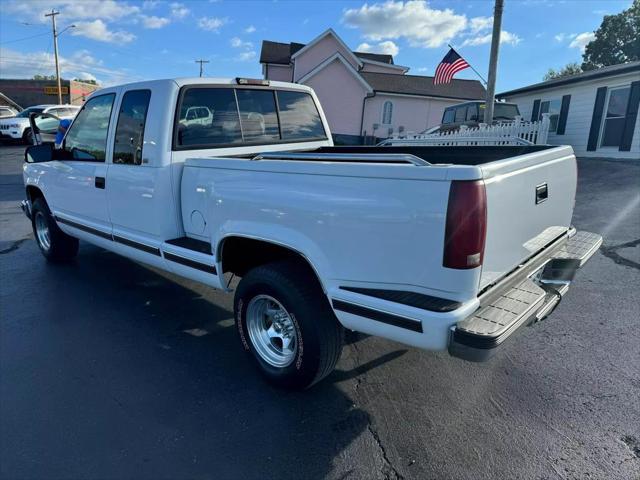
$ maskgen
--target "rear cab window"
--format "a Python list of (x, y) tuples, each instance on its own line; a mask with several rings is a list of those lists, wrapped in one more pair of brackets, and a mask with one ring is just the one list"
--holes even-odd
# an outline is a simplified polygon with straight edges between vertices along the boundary
[(326, 133), (317, 108), (310, 94), (305, 92), (275, 89), (193, 86), (183, 88), (179, 102), (174, 131), (174, 150), (217, 148), (228, 146), (257, 145), (326, 140)]

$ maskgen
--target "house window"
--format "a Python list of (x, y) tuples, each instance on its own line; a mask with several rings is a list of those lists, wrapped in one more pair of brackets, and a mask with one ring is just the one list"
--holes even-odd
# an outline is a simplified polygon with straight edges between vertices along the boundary
[(606, 105), (605, 115), (604, 116), (600, 144), (601, 147), (619, 147), (621, 142), (625, 121), (626, 110), (630, 92), (630, 86), (620, 87), (621, 88), (610, 89)]
[(393, 104), (389, 101), (385, 101), (383, 105), (382, 119), (382, 123), (388, 125), (392, 123)]
[(558, 122), (561, 106), (561, 99), (553, 99), (551, 100), (542, 101), (540, 105), (539, 120), (542, 120), (542, 113), (549, 113), (549, 122), (550, 120), (549, 132), (555, 133), (557, 128)]

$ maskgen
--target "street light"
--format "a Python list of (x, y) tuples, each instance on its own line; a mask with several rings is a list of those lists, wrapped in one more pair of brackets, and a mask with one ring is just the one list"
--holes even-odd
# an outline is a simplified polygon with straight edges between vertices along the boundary
[(58, 37), (68, 29), (77, 27), (74, 24), (70, 25), (58, 33), (56, 29), (56, 25), (55, 16), (60, 14), (53, 9), (50, 14), (45, 14), (45, 17), (52, 17), (52, 24), (54, 44), (55, 65), (56, 69), (56, 75), (58, 94), (58, 104), (62, 104), (61, 82), (60, 73), (58, 53), (58, 45), (57, 41)]

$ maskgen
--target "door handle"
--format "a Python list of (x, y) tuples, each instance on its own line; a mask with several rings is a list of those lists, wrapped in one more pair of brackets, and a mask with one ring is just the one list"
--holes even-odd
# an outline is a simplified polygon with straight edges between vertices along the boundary
[(105, 177), (95, 177), (95, 186), (96, 188), (105, 189)]

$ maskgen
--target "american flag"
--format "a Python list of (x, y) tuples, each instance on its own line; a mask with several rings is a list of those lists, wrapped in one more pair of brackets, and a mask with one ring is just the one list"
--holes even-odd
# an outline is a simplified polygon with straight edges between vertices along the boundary
[(436, 69), (434, 80), (434, 84), (443, 84), (450, 83), (454, 75), (458, 72), (469, 67), (470, 66), (452, 47), (440, 63)]

